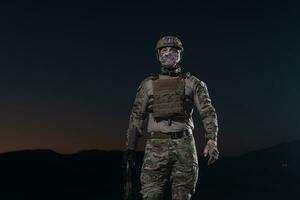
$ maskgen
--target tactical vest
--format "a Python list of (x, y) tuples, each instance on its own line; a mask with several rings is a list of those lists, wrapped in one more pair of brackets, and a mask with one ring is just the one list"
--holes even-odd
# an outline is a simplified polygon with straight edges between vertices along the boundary
[(177, 78), (173, 79), (160, 79), (158, 74), (152, 75), (153, 85), (153, 103), (152, 108), (153, 116), (156, 121), (167, 120), (183, 121), (186, 117), (186, 115), (189, 111), (187, 109), (186, 102), (190, 102), (192, 100), (185, 95), (185, 78), (191, 74), (187, 73), (181, 73)]

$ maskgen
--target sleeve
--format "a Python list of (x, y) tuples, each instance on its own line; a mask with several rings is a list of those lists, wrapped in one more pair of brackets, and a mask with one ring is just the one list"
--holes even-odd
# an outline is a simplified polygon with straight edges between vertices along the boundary
[(212, 104), (206, 84), (198, 79), (196, 79), (194, 83), (194, 101), (197, 108), (199, 112), (205, 131), (205, 135), (206, 141), (211, 140), (217, 141), (218, 129), (218, 123), (216, 110)]
[(147, 117), (147, 113), (146, 111), (148, 103), (148, 99), (149, 99), (144, 86), (145, 85), (145, 81), (143, 81), (139, 86), (137, 90), (130, 116), (129, 121), (129, 125), (126, 134), (126, 148), (128, 149), (135, 150), (137, 143), (137, 138), (143, 135), (143, 129), (144, 121), (145, 123)]

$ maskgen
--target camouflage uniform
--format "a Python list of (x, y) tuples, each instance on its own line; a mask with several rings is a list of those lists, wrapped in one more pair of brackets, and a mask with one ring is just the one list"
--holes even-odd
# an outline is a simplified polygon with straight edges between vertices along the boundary
[[(139, 86), (137, 92), (130, 117), (126, 143), (127, 149), (136, 149), (137, 137), (146, 135), (147, 139), (145, 149), (145, 153), (140, 177), (141, 185), (141, 193), (144, 200), (158, 200), (163, 198), (163, 193), (166, 183), (170, 181), (172, 188), (172, 200), (189, 200), (195, 191), (195, 187), (198, 179), (198, 161), (196, 147), (193, 135), (194, 125), (192, 117), (193, 107), (196, 106), (200, 114), (205, 130), (205, 136), (206, 140), (210, 140), (217, 141), (218, 125), (216, 112), (211, 102), (207, 87), (205, 83), (189, 73), (181, 73), (181, 66), (171, 73), (166, 73), (162, 66), (160, 73), (152, 75), (143, 80)], [(163, 84), (173, 80), (182, 80), (183, 86), (183, 95), (181, 99), (183, 100), (184, 115), (177, 114), (178, 118), (170, 116), (166, 118), (158, 119), (155, 113), (157, 109), (164, 109), (154, 104), (160, 99), (155, 96), (155, 88), (158, 81), (166, 81), (161, 83)], [(169, 137), (168, 133), (180, 133), (181, 137)], [(174, 109), (171, 106), (166, 111)], [(177, 103), (172, 106), (176, 107)]]

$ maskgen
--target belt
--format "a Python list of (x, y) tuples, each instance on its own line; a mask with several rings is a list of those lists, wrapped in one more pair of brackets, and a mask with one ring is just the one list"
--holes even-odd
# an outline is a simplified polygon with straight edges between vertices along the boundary
[(188, 135), (192, 134), (192, 133), (190, 129), (189, 129), (187, 130), (186, 130), (178, 132), (168, 132), (154, 131), (149, 133), (148, 136), (149, 136), (148, 139), (156, 138), (163, 139), (167, 139), (169, 138), (174, 139), (178, 139)]

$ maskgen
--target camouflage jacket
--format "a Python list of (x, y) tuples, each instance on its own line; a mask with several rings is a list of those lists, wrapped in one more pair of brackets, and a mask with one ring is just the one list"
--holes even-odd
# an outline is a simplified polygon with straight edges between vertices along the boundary
[[(126, 134), (126, 148), (132, 149), (136, 149), (137, 138), (145, 133), (148, 133), (153, 131), (170, 132), (174, 132), (181, 131), (187, 129), (194, 129), (194, 125), (192, 117), (193, 110), (192, 108), (187, 118), (183, 121), (175, 121), (170, 125), (167, 120), (164, 120), (159, 122), (155, 121), (150, 110), (153, 103), (153, 76), (149, 76), (142, 81), (139, 86), (135, 97), (129, 121), (129, 125)], [(215, 108), (212, 104), (206, 84), (191, 74), (187, 73), (187, 77), (185, 79), (185, 95), (189, 96), (193, 101), (193, 105), (195, 105), (200, 115), (205, 131), (205, 136), (206, 140), (213, 140), (217, 141), (218, 127), (217, 116)], [(168, 79), (177, 78), (171, 76), (159, 74), (158, 79)]]

